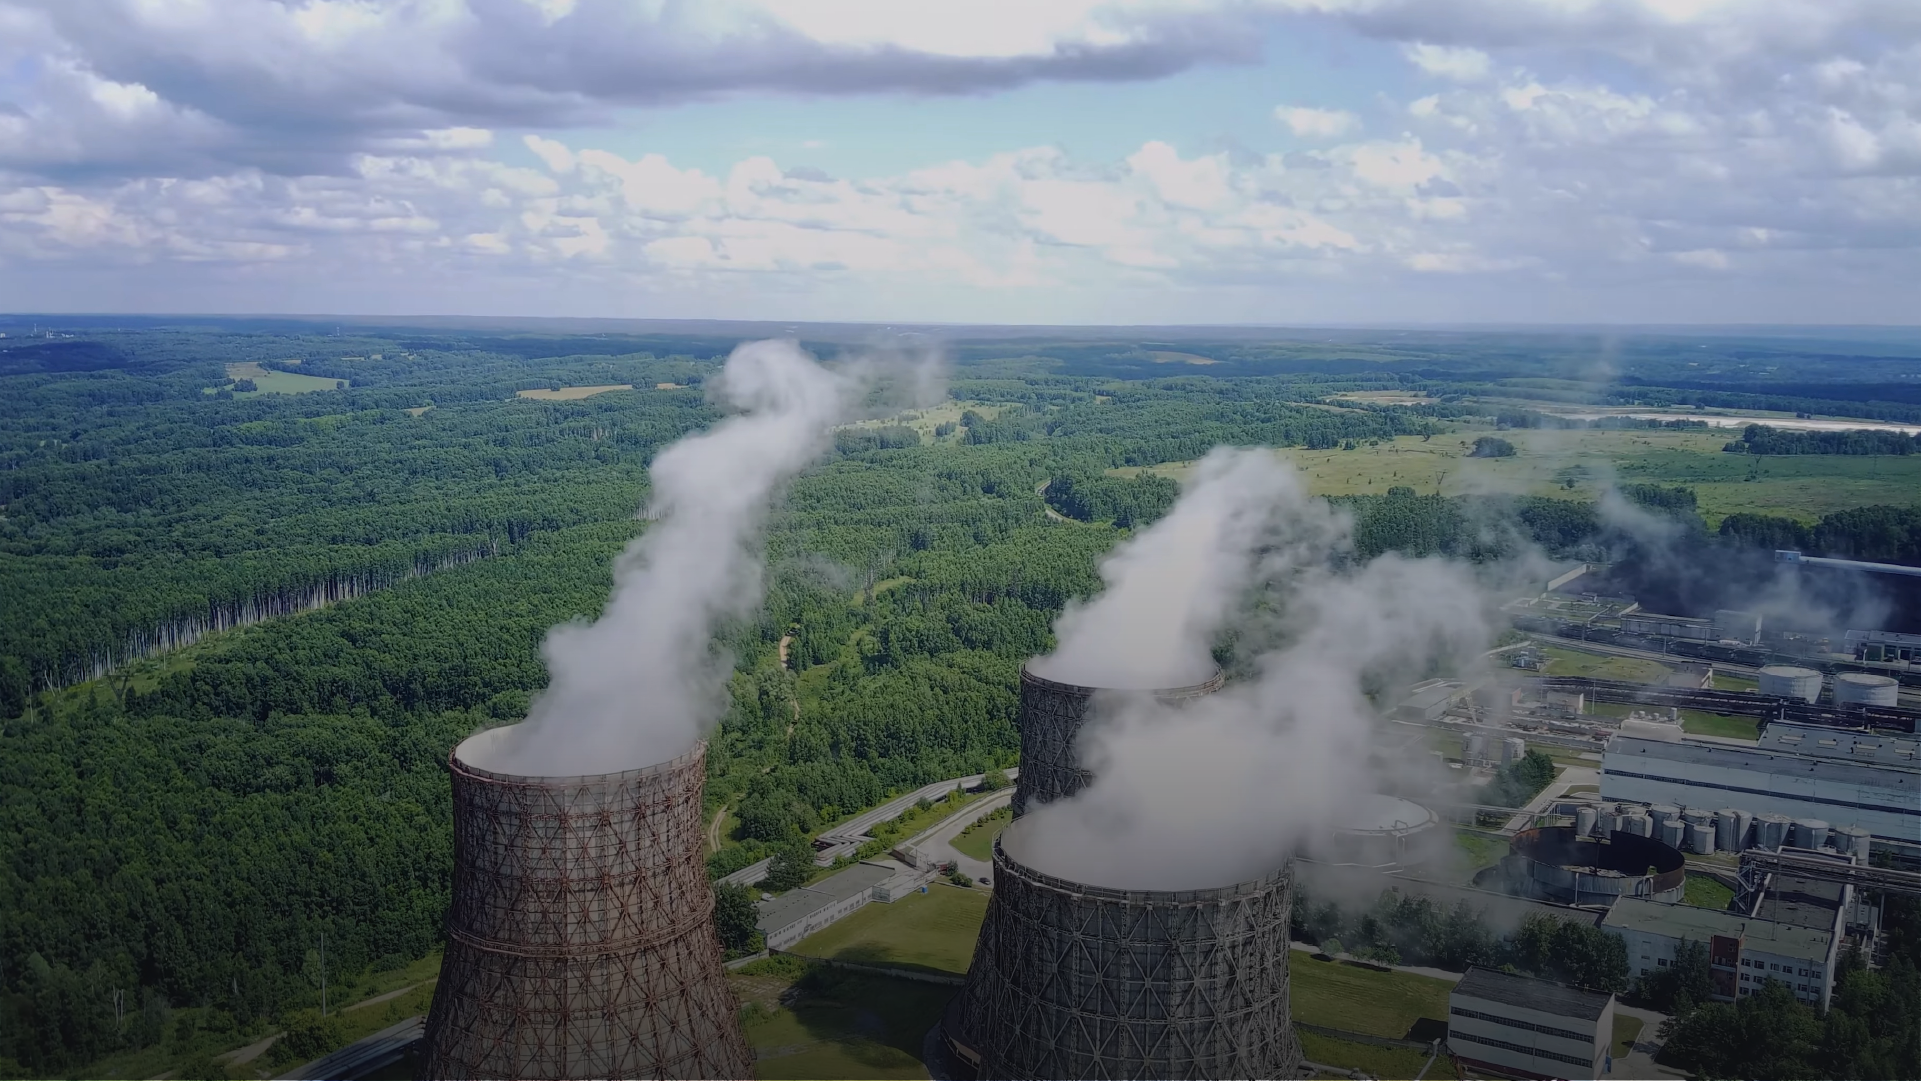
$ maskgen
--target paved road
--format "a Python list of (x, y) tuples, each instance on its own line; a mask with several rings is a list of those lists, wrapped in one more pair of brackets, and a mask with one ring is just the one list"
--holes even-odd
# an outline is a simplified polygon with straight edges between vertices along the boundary
[(989, 796), (913, 839), (910, 843), (927, 853), (937, 862), (953, 861), (961, 872), (977, 880), (990, 876), (992, 871), (991, 863), (977, 860), (954, 848), (952, 842), (971, 824), (983, 816), (1010, 803), (1015, 789), (1010, 787)]
[(347, 1047), (278, 1076), (274, 1081), (303, 1081), (359, 1077), (383, 1068), (398, 1060), (424, 1033), (424, 1016), (415, 1016), (353, 1043)]

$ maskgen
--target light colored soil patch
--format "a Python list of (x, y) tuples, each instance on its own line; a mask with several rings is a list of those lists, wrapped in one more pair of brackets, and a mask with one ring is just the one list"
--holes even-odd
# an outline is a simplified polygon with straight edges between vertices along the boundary
[(558, 390), (548, 389), (536, 389), (522, 390), (515, 392), (518, 397), (537, 400), (580, 400), (604, 393), (634, 389), (632, 384), (565, 387)]
[(657, 382), (654, 389), (661, 390), (685, 389), (685, 385), (671, 382)]
[(432, 406), (417, 407), (409, 408), (403, 410), (410, 415), (416, 417), (422, 416), (433, 408)]
[(1181, 363), (1198, 366), (1206, 366), (1218, 364), (1218, 360), (1189, 353), (1170, 351), (1151, 351), (1149, 355), (1153, 358), (1155, 363), (1164, 364)]
[(1371, 391), (1369, 392), (1349, 392), (1330, 395), (1333, 399), (1348, 400), (1385, 405), (1401, 405), (1426, 404), (1436, 400), (1424, 395), (1393, 391)]

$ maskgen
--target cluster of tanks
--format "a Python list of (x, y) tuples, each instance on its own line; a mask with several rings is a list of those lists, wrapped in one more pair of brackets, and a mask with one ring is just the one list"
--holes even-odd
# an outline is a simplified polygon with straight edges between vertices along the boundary
[[(1839, 706), (1896, 707), (1899, 702), (1899, 682), (1892, 677), (1868, 673), (1844, 672), (1833, 676), (1831, 689), (1833, 704)], [(1822, 673), (1814, 669), (1791, 665), (1770, 665), (1759, 669), (1758, 692), (1766, 696), (1818, 703), (1825, 683)]]
[(1855, 826), (1831, 827), (1827, 821), (1816, 819), (1791, 819), (1783, 814), (1755, 814), (1735, 808), (1710, 809), (1662, 804), (1603, 803), (1575, 808), (1575, 833), (1582, 837), (1608, 838), (1617, 832), (1654, 839), (1672, 848), (1702, 854), (1742, 851), (1751, 847), (1778, 849), (1784, 846), (1815, 849), (1830, 847), (1839, 853), (1867, 857), (1871, 840), (1868, 830)]

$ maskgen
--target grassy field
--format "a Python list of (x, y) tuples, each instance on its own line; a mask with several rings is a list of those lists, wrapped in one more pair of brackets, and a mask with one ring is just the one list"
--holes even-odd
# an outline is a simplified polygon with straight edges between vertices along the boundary
[(1290, 1003), (1295, 1021), (1384, 1037), (1401, 1038), (1422, 1018), (1446, 1023), (1449, 981), (1403, 972), (1383, 972), (1340, 962), (1318, 960), (1303, 951), (1292, 951), (1290, 959)]
[(1684, 902), (1690, 905), (1724, 911), (1733, 899), (1734, 891), (1719, 881), (1707, 875), (1690, 873), (1686, 877), (1684, 891)]
[(1544, 658), (1543, 674), (1558, 676), (1572, 676), (1646, 683), (1663, 683), (1673, 670), (1654, 660), (1587, 653), (1552, 645), (1542, 645), (1539, 649)]
[[(1005, 406), (973, 401), (959, 401), (949, 399), (929, 408), (909, 410), (887, 416), (857, 422), (842, 426), (848, 428), (867, 428), (905, 426), (915, 429), (926, 443), (935, 442), (934, 429), (941, 424), (950, 423), (958, 425), (964, 412), (971, 410), (988, 419), (994, 419)], [(960, 432), (956, 431), (945, 438), (950, 442), (958, 440)]]
[[(1410, 1049), (1392, 1048), (1336, 1039), (1316, 1033), (1300, 1032), (1299, 1037), (1304, 1058), (1320, 1065), (1362, 1071), (1376, 1078), (1415, 1078), (1427, 1062), (1428, 1054)], [(1428, 1071), (1431, 1077), (1448, 1077), (1455, 1071), (1450, 1060), (1444, 1058)]]
[(985, 862), (992, 862), (992, 847), (995, 840), (1011, 821), (1011, 808), (1001, 808), (954, 839), (951, 846), (972, 858)]
[(1643, 1018), (1617, 1013), (1614, 1019), (1612, 1036), (1613, 1040), (1611, 1053), (1617, 1062), (1630, 1052), (1633, 1044), (1644, 1026)]
[[(1868, 504), (1910, 505), (1921, 488), (1921, 456), (1757, 456), (1724, 453), (1720, 448), (1736, 435), (1734, 430), (1494, 430), (1466, 428), (1424, 440), (1418, 436), (1398, 437), (1348, 451), (1287, 448), (1276, 452), (1305, 473), (1311, 492), (1324, 495), (1381, 494), (1396, 484), (1444, 494), (1504, 493), (1546, 495), (1592, 500), (1607, 479), (1684, 485), (1696, 489), (1702, 514), (1713, 527), (1727, 514), (1744, 511), (1787, 515), (1810, 520), (1830, 512)], [(1475, 438), (1494, 433), (1516, 445), (1515, 457), (1473, 460), (1465, 457)], [(1193, 468), (1192, 461), (1146, 467), (1149, 471), (1182, 479)], [(1570, 489), (1563, 484), (1568, 471), (1579, 465), (1587, 470)], [(1142, 471), (1138, 466), (1109, 471), (1124, 476)]]
[(517, 397), (538, 400), (580, 400), (604, 393), (635, 389), (631, 384), (564, 387), (557, 390), (549, 388), (521, 390), (516, 392)]
[(956, 990), (951, 987), (820, 968), (805, 976), (779, 959), (750, 966), (729, 978), (730, 985), (744, 1004), (745, 1034), (756, 1053), (755, 1075), (762, 1079), (815, 1078), (928, 1078), (920, 1059), (922, 1043)]
[[(235, 397), (244, 398), (272, 393), (297, 394), (337, 390), (337, 380), (333, 379), (265, 369), (255, 362), (228, 363), (225, 368), (229, 380), (251, 379), (256, 385), (256, 391), (235, 392)], [(224, 388), (207, 388), (207, 394)]]
[(1759, 739), (1759, 721), (1752, 717), (1722, 715), (1694, 710), (1681, 710), (1682, 729), (1686, 734), (1740, 739), (1753, 741)]
[(1712, 675), (1713, 689), (1717, 690), (1753, 693), (1758, 693), (1758, 680), (1751, 678), (1717, 671)]
[(916, 893), (893, 903), (870, 903), (848, 917), (797, 943), (792, 952), (809, 956), (949, 974), (963, 974), (967, 970), (987, 907), (988, 893), (936, 881), (925, 894)]
[(1450, 880), (1464, 883), (1471, 882), (1477, 872), (1498, 862), (1509, 850), (1508, 843), (1500, 839), (1469, 831), (1456, 829), (1455, 833), (1454, 858)]

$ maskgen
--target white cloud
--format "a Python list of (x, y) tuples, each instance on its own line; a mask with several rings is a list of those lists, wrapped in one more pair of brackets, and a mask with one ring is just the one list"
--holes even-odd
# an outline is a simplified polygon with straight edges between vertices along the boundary
[(1358, 118), (1345, 111), (1296, 106), (1278, 106), (1275, 111), (1276, 118), (1286, 125), (1296, 136), (1325, 139), (1341, 136), (1358, 125)]
[(1723, 252), (1712, 249), (1702, 249), (1674, 253), (1672, 257), (1674, 261), (1682, 265), (1717, 270), (1726, 270), (1729, 265), (1729, 260)]
[(1481, 50), (1469, 47), (1453, 47), (1417, 42), (1403, 46), (1404, 55), (1419, 68), (1429, 74), (1461, 82), (1474, 82), (1487, 78), (1491, 69), (1491, 57)]

